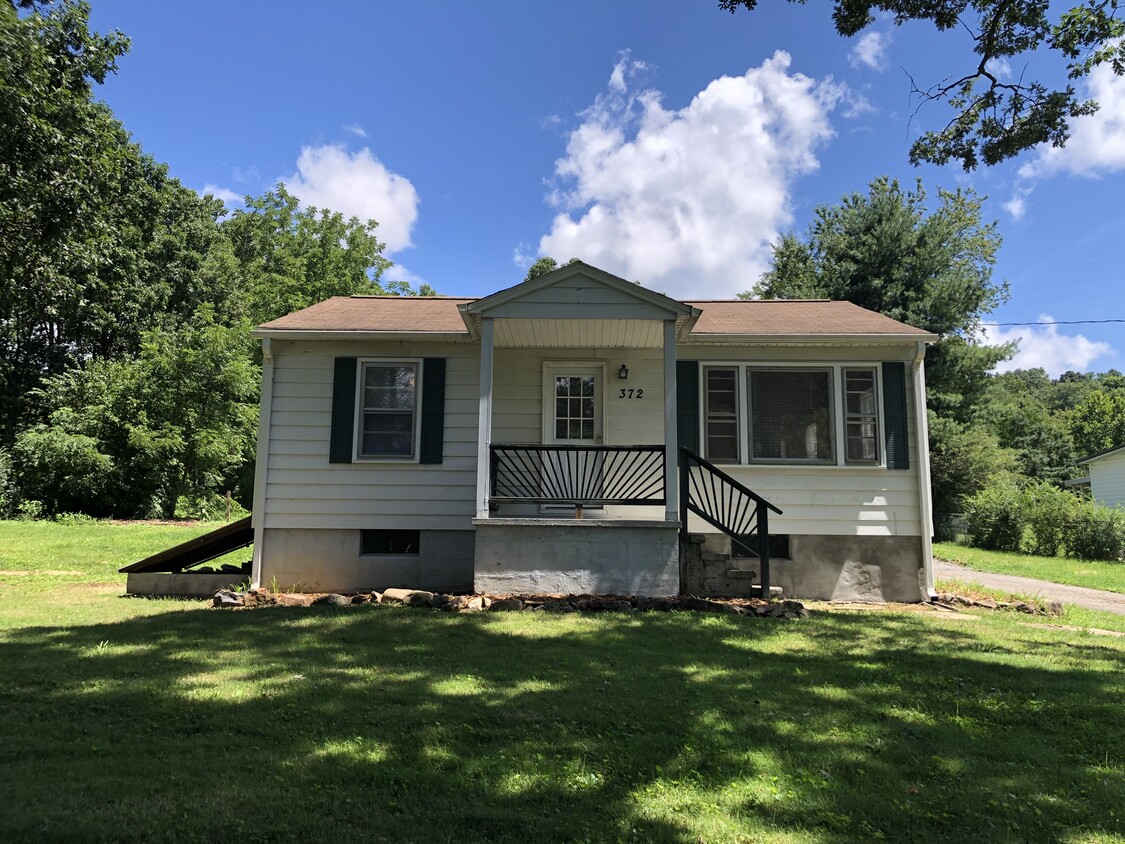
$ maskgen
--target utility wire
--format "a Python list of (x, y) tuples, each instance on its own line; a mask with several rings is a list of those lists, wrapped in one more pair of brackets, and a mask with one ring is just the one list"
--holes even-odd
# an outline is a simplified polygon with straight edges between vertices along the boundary
[(1058, 325), (1094, 324), (1125, 323), (1125, 319), (1098, 319), (1094, 320), (1061, 320), (1026, 322), (1000, 322), (982, 321), (981, 326), (1025, 326)]

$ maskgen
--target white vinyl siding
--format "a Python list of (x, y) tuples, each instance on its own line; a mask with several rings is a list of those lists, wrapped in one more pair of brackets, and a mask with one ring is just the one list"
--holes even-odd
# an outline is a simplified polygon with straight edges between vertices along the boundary
[(1092, 497), (1098, 502), (1112, 506), (1120, 506), (1125, 507), (1125, 453), (1119, 453), (1102, 458), (1089, 464)]
[[(475, 506), (479, 346), (469, 343), (287, 341), (273, 340), (274, 383), (268, 459), (265, 528), (471, 530)], [(359, 461), (352, 464), (330, 464), (328, 459), (334, 360), (338, 356), (354, 356), (361, 360), (418, 361), (425, 357), (446, 358), (444, 454), (442, 464), (425, 465), (406, 460)]]

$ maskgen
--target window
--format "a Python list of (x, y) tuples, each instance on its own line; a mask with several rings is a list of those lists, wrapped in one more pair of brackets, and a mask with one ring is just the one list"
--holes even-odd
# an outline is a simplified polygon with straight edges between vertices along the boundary
[[(771, 560), (778, 559), (791, 559), (790, 544), (790, 534), (776, 534), (770, 533), (768, 540), (768, 549)], [(745, 539), (745, 544), (732, 540), (732, 559), (757, 559), (759, 555), (758, 550), (758, 542), (759, 538), (756, 534)]]
[(749, 371), (750, 423), (751, 456), (753, 461), (776, 462), (835, 463), (832, 369), (754, 369)]
[(363, 457), (411, 458), (415, 455), (416, 433), (416, 413), (418, 388), (418, 363), (403, 363), (367, 362), (362, 365), (358, 456)]
[(420, 544), (420, 530), (370, 529), (361, 531), (361, 555), (418, 555)]
[(704, 371), (705, 457), (714, 462), (738, 462), (740, 457), (739, 446), (740, 441), (738, 415), (739, 402), (738, 389), (738, 372), (736, 367), (706, 367)]
[(843, 372), (844, 383), (846, 440), (845, 461), (850, 464), (857, 463), (875, 464), (879, 461), (877, 428), (878, 408), (875, 370), (866, 368), (860, 369), (845, 368)]

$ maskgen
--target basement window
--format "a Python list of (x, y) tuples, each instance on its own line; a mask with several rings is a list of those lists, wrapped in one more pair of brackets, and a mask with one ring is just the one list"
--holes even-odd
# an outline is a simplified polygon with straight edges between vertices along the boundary
[(420, 530), (371, 529), (361, 531), (361, 556), (418, 555), (420, 546)]
[[(788, 534), (770, 534), (768, 542), (769, 554), (771, 561), (777, 559), (790, 559), (790, 538)], [(748, 550), (732, 540), (732, 558), (743, 559), (757, 559), (758, 543), (758, 536), (753, 536), (747, 542)]]

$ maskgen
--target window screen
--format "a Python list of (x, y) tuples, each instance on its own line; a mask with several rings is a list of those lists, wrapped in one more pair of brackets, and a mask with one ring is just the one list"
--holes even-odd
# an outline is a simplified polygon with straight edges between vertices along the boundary
[(360, 457), (413, 457), (415, 442), (415, 414), (417, 391), (417, 365), (412, 363), (365, 363), (363, 367)]
[(750, 369), (749, 384), (751, 432), (751, 452), (753, 460), (787, 462), (834, 463), (832, 396), (832, 370)]

